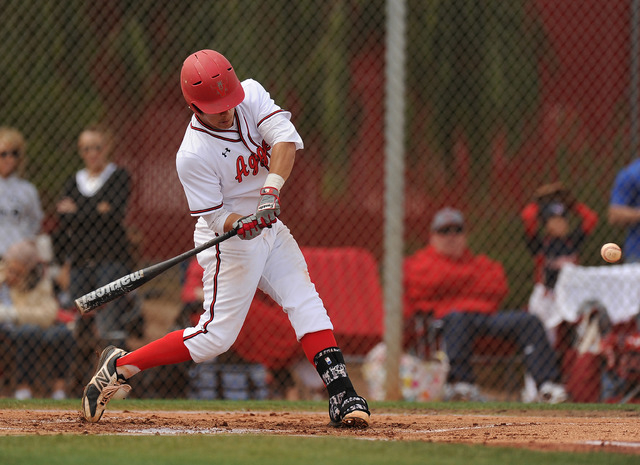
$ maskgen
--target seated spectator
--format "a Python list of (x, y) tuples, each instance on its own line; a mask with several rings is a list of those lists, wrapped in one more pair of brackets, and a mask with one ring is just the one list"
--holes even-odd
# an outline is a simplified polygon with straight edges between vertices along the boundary
[(602, 389), (600, 401), (626, 403), (635, 398), (640, 398), (640, 332), (634, 320), (621, 324), (615, 325), (612, 330), (603, 338), (600, 345), (605, 361), (602, 374)]
[[(585, 239), (594, 229), (598, 220), (597, 214), (584, 204), (577, 201), (560, 182), (541, 186), (534, 194), (534, 201), (527, 204), (521, 213), (527, 246), (536, 261), (536, 282), (529, 303), (529, 312), (539, 317), (543, 323), (553, 344), (556, 344), (558, 327), (562, 322), (560, 314), (556, 311), (554, 289), (561, 267), (567, 263), (578, 264), (581, 249)], [(579, 220), (575, 227), (571, 227), (572, 216)]]
[(445, 399), (482, 400), (471, 364), (471, 357), (476, 337), (490, 336), (512, 341), (523, 353), (527, 370), (534, 378), (539, 389), (538, 400), (553, 403), (565, 401), (567, 397), (565, 389), (561, 384), (557, 358), (547, 339), (543, 326), (535, 316), (523, 311), (498, 311), (499, 306), (508, 293), (508, 285), (503, 266), (484, 255), (475, 255), (467, 246), (467, 232), (463, 213), (449, 207), (437, 212), (433, 219), (429, 244), (405, 260), (404, 271), (408, 316), (420, 312), (429, 312), (443, 323), (443, 337), (450, 366), (445, 393)]
[[(52, 282), (41, 261), (34, 241), (22, 241), (14, 244), (7, 250), (0, 268), (0, 336), (6, 340), (5, 353), (16, 352), (13, 367), (17, 385), (14, 396), (18, 399), (26, 399), (32, 397), (36, 381), (50, 378), (49, 373), (63, 373), (74, 357), (75, 348), (72, 333), (66, 325), (57, 321), (59, 306), (54, 294)], [(60, 376), (54, 380), (53, 386), (43, 386), (51, 389), (53, 399), (66, 398), (66, 388), (64, 378)]]

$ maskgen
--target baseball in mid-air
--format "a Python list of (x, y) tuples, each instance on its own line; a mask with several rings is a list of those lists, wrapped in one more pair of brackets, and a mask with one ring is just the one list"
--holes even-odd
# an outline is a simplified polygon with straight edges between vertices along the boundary
[(618, 261), (622, 257), (622, 253), (621, 249), (617, 244), (613, 243), (607, 243), (602, 246), (601, 251), (601, 255), (604, 260), (610, 263), (614, 263)]

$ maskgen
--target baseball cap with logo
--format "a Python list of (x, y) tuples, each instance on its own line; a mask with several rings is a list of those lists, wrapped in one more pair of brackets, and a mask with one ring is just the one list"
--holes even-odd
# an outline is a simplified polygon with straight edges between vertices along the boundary
[(431, 225), (431, 230), (436, 231), (440, 230), (448, 226), (455, 226), (464, 227), (464, 216), (461, 211), (450, 207), (446, 207), (438, 211), (434, 216)]

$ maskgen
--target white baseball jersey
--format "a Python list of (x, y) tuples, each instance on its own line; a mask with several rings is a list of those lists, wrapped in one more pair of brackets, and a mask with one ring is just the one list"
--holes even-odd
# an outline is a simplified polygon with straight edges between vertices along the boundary
[(255, 213), (259, 197), (259, 190), (263, 187), (268, 171), (270, 149), (278, 142), (294, 142), (297, 150), (303, 148), (302, 140), (290, 120), (290, 113), (278, 107), (259, 83), (253, 80), (247, 80), (242, 83), (245, 93), (245, 100), (236, 107), (234, 127), (224, 130), (207, 128), (194, 114), (177, 155), (177, 170), (184, 189), (192, 216), (200, 216), (200, 222), (204, 222), (204, 216), (216, 215), (216, 220), (212, 225), (212, 231), (221, 234), (224, 221), (230, 211), (244, 215)]
[[(264, 229), (258, 238), (247, 240), (234, 237), (198, 255), (198, 261), (204, 269), (203, 284), (205, 297), (204, 311), (196, 327), (185, 329), (183, 337), (194, 361), (198, 362), (208, 360), (226, 351), (234, 342), (242, 326), (257, 287), (267, 293), (287, 312), (298, 339), (308, 333), (333, 328), (322, 303), (309, 277), (306, 264), (298, 246), (287, 227), (279, 220), (270, 228)], [(235, 108), (234, 124), (232, 128), (224, 130), (207, 127), (194, 113), (177, 154), (177, 170), (187, 198), (191, 215), (199, 217), (194, 234), (195, 245), (199, 245), (222, 233), (225, 220), (230, 212), (246, 215), (255, 213), (268, 171), (271, 149), (278, 142), (294, 142), (297, 149), (303, 148), (303, 142), (290, 120), (290, 114), (277, 106), (262, 86), (253, 79), (241, 82), (246, 93), (243, 102)]]

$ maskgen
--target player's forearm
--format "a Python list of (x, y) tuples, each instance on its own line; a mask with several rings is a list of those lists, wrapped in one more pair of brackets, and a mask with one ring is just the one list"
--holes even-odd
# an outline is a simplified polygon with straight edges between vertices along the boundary
[(618, 205), (614, 205), (609, 207), (608, 214), (608, 219), (610, 224), (621, 226), (626, 226), (634, 224), (640, 222), (640, 209), (632, 207)]
[(280, 176), (286, 181), (290, 175), (294, 166), (296, 149), (294, 142), (280, 142), (275, 144), (272, 150), (269, 168), (269, 174), (276, 174)]

